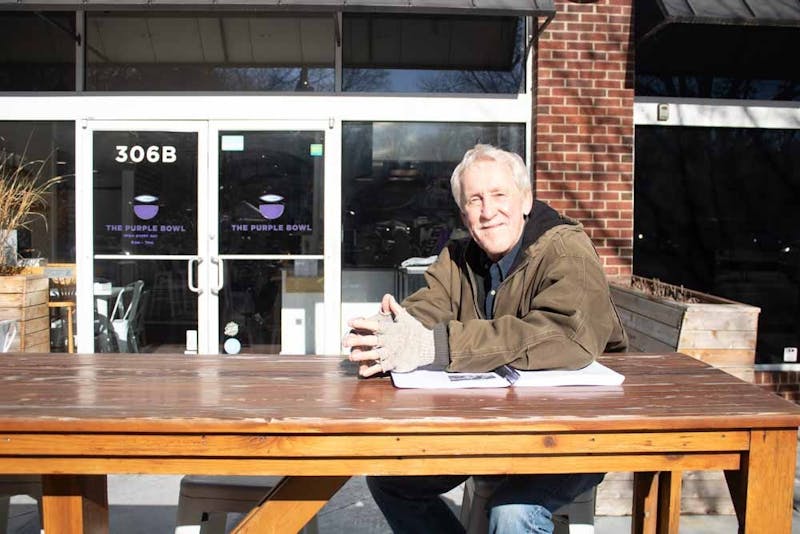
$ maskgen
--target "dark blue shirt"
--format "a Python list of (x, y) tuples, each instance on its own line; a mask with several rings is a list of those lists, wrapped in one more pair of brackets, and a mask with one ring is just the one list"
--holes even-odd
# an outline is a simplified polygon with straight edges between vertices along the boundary
[(488, 272), (489, 276), (484, 279), (486, 291), (486, 296), (484, 304), (484, 311), (487, 319), (493, 319), (494, 315), (494, 301), (497, 289), (509, 273), (520, 250), (522, 239), (520, 239), (514, 247), (503, 257), (498, 261), (489, 265)]

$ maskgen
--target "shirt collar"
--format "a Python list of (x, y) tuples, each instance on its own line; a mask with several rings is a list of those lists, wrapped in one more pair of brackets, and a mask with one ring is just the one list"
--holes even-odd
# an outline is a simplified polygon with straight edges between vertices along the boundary
[(499, 266), (500, 270), (502, 274), (502, 279), (505, 279), (509, 273), (512, 266), (521, 248), (522, 239), (520, 239), (510, 251), (503, 257), (497, 262)]
[(495, 264), (499, 267), (501, 276), (500, 281), (504, 280), (506, 278), (510, 271), (521, 248), (522, 242), (522, 236), (520, 239), (508, 253), (496, 262), (492, 262), (485, 253), (481, 250), (482, 260), (481, 264), (488, 274), (490, 268)]

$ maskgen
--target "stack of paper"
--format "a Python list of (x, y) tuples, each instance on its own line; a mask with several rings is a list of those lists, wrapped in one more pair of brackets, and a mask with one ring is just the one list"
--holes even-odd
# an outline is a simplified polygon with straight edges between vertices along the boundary
[[(586, 385), (618, 386), (624, 382), (624, 376), (596, 361), (581, 369), (575, 370), (517, 371), (519, 377), (514, 383), (514, 387), (540, 387)], [(434, 371), (418, 370), (406, 373), (391, 372), (394, 385), (399, 388), (437, 389), (446, 388), (485, 388), (508, 387), (512, 385), (508, 380), (494, 372), (482, 373), (451, 373), (443, 371)]]

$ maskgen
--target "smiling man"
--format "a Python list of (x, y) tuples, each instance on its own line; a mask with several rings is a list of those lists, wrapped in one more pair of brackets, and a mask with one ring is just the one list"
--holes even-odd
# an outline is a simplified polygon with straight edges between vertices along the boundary
[[(362, 377), (388, 371), (405, 372), (421, 367), (473, 372), (489, 371), (505, 364), (518, 369), (582, 368), (604, 351), (623, 351), (628, 343), (612, 303), (602, 265), (581, 224), (557, 213), (543, 202), (533, 200), (528, 170), (520, 156), (488, 145), (477, 145), (467, 152), (452, 174), (451, 189), (471, 238), (449, 242), (425, 274), (427, 286), (407, 298), (401, 305), (390, 295), (384, 295), (379, 315), (348, 321), (352, 329), (343, 342), (350, 350), (350, 359), (359, 362)], [(552, 512), (601, 481), (603, 474), (580, 475), (525, 475), (489, 478), (498, 486), (488, 506), (490, 532), (503, 533), (521, 532), (552, 533)], [(441, 476), (433, 477), (370, 477), (367, 484), (394, 532), (463, 532), (463, 527), (438, 496), (461, 483), (466, 476)]]

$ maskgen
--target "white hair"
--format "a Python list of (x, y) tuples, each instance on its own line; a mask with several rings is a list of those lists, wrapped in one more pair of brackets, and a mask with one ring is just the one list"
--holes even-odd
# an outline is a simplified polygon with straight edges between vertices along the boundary
[(477, 144), (466, 152), (462, 160), (453, 171), (450, 182), (452, 195), (456, 203), (463, 212), (463, 200), (461, 193), (461, 182), (463, 173), (472, 165), (479, 161), (493, 161), (507, 165), (511, 171), (515, 184), (520, 191), (524, 192), (532, 189), (526, 164), (519, 155), (487, 144)]

